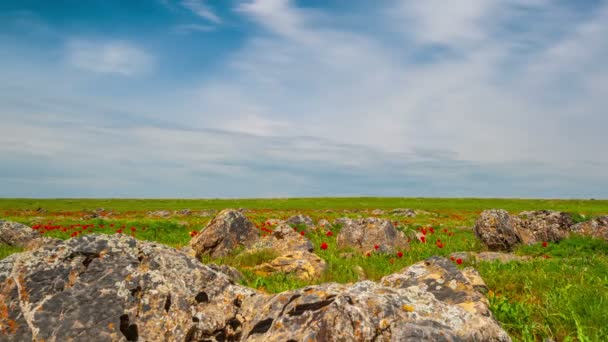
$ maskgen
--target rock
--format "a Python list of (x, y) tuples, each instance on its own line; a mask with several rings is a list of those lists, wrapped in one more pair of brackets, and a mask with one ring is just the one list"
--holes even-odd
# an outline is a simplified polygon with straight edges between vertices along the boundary
[(195, 250), (197, 257), (205, 254), (215, 258), (225, 256), (231, 253), (235, 249), (242, 246), (249, 247), (253, 245), (259, 238), (259, 234), (253, 223), (244, 216), (240, 211), (229, 209), (224, 209), (217, 216), (213, 218), (209, 224), (190, 241), (190, 246)]
[(530, 245), (545, 241), (552, 242), (557, 242), (569, 236), (570, 232), (570, 228), (574, 223), (569, 213), (547, 210), (540, 210), (538, 211), (527, 211), (519, 214), (516, 229), (521, 239), (522, 243)]
[(466, 267), (461, 271), (463, 275), (467, 280), (471, 284), (475, 290), (481, 293), (486, 294), (488, 293), (489, 289), (485, 282), (481, 277), (478, 271), (471, 267)]
[(241, 339), (240, 303), (243, 299), (256, 295), (255, 291), (235, 284), (227, 276), (171, 248), (153, 243), (139, 241), (122, 234), (110, 235), (92, 234), (64, 241), (59, 246), (11, 255), (0, 262), (0, 313), (0, 328), (4, 334), (0, 340), (21, 341), (194, 341), (198, 339), (218, 339), (237, 340)]
[(42, 236), (36, 231), (30, 227), (20, 223), (0, 220), (0, 244), (3, 244), (11, 246), (25, 247), (31, 241)]
[(271, 219), (266, 220), (266, 224), (269, 225), (273, 226), (278, 225), (284, 223), (285, 223), (285, 221), (280, 219), (271, 218)]
[(608, 241), (608, 216), (601, 216), (591, 220), (575, 224), (569, 228), (574, 233), (582, 235), (596, 238), (600, 238)]
[(457, 252), (450, 254), (450, 257), (456, 259), (461, 259), (464, 261), (470, 261), (477, 262), (481, 261), (488, 262), (498, 261), (502, 263), (515, 262), (520, 262), (529, 260), (531, 258), (528, 256), (520, 256), (513, 254), (509, 253), (495, 252), (482, 252), (478, 253), (472, 252)]
[(407, 208), (396, 208), (391, 211), (390, 214), (397, 216), (411, 217), (415, 217), (416, 216), (418, 212), (415, 210)]
[(371, 211), (371, 214), (373, 215), (380, 216), (378, 215), (383, 215), (386, 213), (383, 210), (379, 209), (375, 209)]
[(295, 231), (291, 227), (286, 224), (281, 224), (276, 227), (270, 235), (261, 237), (250, 247), (248, 251), (252, 251), (266, 249), (271, 249), (281, 254), (297, 251), (302, 251), (313, 252), (313, 245), (310, 240)]
[(304, 225), (309, 228), (313, 227), (314, 225), (313, 220), (308, 216), (306, 216), (299, 214), (286, 219), (285, 222), (286, 223), (290, 225)]
[(59, 245), (62, 241), (62, 240), (56, 238), (44, 237), (40, 237), (29, 241), (25, 246), (25, 251), (30, 251), (35, 250), (41, 248), (51, 248)]
[(243, 303), (243, 316), (248, 317), (243, 326), (243, 337), (248, 341), (460, 341), (510, 341), (509, 336), (492, 317), (487, 300), (449, 260), (441, 258), (433, 258), (411, 266), (396, 274), (383, 278), (379, 283), (364, 281), (349, 285), (332, 283), (310, 286), (300, 289), (281, 293), (268, 298), (254, 297)]
[(215, 213), (215, 211), (207, 210), (202, 210), (195, 213), (196, 216), (201, 217), (206, 217), (213, 216)]
[(177, 215), (184, 216), (188, 216), (192, 215), (192, 211), (189, 209), (183, 209), (181, 210), (176, 210), (174, 213)]
[(208, 267), (217, 272), (223, 273), (225, 275), (234, 282), (236, 283), (240, 283), (244, 278), (242, 274), (236, 269), (227, 265), (207, 264)]
[(474, 233), (490, 250), (497, 251), (497, 250), (508, 251), (512, 250), (515, 246), (521, 242), (521, 239), (515, 228), (516, 224), (507, 211), (500, 209), (484, 210), (476, 221), (474, 228)]
[(331, 229), (332, 226), (330, 222), (326, 219), (319, 219), (317, 223), (317, 227), (318, 227), (325, 230)]
[(315, 254), (305, 251), (295, 251), (290, 253), (286, 253), (267, 263), (262, 264), (255, 267), (254, 270), (262, 274), (279, 273), (285, 273), (292, 274), (301, 279), (306, 280), (312, 280), (320, 277), (327, 268), (326, 262)]
[(148, 212), (148, 216), (151, 217), (167, 218), (171, 216), (171, 212), (170, 212), (166, 210), (157, 210), (159, 211), (154, 211)]
[(409, 249), (409, 245), (402, 232), (398, 231), (393, 225), (391, 221), (377, 218), (364, 218), (366, 219), (353, 220), (347, 221), (337, 236), (337, 244), (339, 248), (349, 247), (353, 247), (360, 251), (365, 252), (370, 250), (374, 250), (376, 245), (379, 246), (378, 251), (383, 252), (393, 252), (399, 249)]
[(136, 240), (126, 235), (91, 234), (61, 242), (59, 245), (11, 255), (0, 263), (0, 339), (12, 341), (44, 340), (49, 341), (263, 341), (372, 341), (412, 341), (427, 340), (458, 341), (511, 341), (493, 318), (484, 296), (475, 290), (475, 285), (448, 260), (435, 257), (383, 278), (379, 283), (364, 281), (349, 285), (331, 283), (307, 287), (274, 295), (266, 295), (239, 285), (223, 273), (213, 269), (221, 266), (208, 266), (174, 249), (154, 243)]
[(343, 226), (353, 221), (353, 219), (347, 217), (343, 217), (334, 220), (334, 224), (337, 225)]

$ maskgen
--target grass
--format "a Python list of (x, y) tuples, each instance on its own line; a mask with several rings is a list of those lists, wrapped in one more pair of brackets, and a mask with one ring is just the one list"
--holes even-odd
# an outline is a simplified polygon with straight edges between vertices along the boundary
[(0, 244), (0, 260), (1, 260), (11, 255), (11, 254), (18, 253), (22, 251), (22, 248), (18, 247), (10, 246), (2, 244)]
[[(409, 249), (402, 251), (403, 255), (374, 253), (367, 256), (349, 249), (338, 249), (335, 239), (340, 230), (340, 225), (329, 227), (334, 236), (327, 236), (324, 230), (312, 231), (297, 226), (313, 244), (316, 253), (326, 261), (328, 268), (321, 278), (313, 282), (300, 280), (288, 274), (259, 275), (252, 270), (254, 266), (270, 261), (277, 256), (274, 251), (265, 250), (254, 253), (243, 253), (239, 249), (228, 257), (217, 259), (203, 258), (203, 261), (230, 265), (240, 270), (244, 277), (243, 284), (269, 293), (274, 293), (322, 282), (352, 283), (362, 278), (377, 280), (433, 255), (448, 256), (452, 252), (485, 250), (470, 229), (481, 209), (502, 208), (514, 213), (525, 210), (550, 209), (572, 212), (575, 222), (587, 220), (594, 216), (608, 213), (608, 201), (558, 200), (466, 199), (376, 198), (325, 198), (321, 199), (179, 200), (56, 200), (0, 199), (0, 210), (4, 210), (3, 218), (34, 226), (45, 235), (65, 239), (75, 234), (101, 233), (112, 234), (119, 232), (130, 234), (139, 239), (159, 242), (176, 247), (188, 245), (191, 231), (200, 231), (211, 217), (181, 216), (168, 219), (146, 217), (147, 211), (160, 209), (173, 210), (188, 208), (194, 210), (214, 210), (230, 207), (250, 208), (246, 215), (258, 226), (270, 218), (284, 219), (296, 213), (309, 214), (315, 221), (324, 217), (330, 221), (338, 217), (368, 216), (370, 212), (360, 212), (369, 209), (413, 208), (429, 211), (412, 218), (393, 216), (388, 211), (383, 216), (397, 222), (399, 229), (411, 237), (418, 228), (433, 226), (434, 232), (427, 232), (427, 243), (422, 243), (414, 238)], [(557, 243), (519, 247), (515, 253), (535, 257), (529, 261), (504, 264), (493, 262), (466, 263), (458, 267), (474, 266), (489, 286), (488, 298), (494, 314), (515, 341), (541, 341), (545, 339), (560, 341), (608, 341), (608, 243), (601, 240), (578, 237), (572, 237)], [(100, 207), (118, 213), (110, 217), (88, 220), (82, 218), (86, 211)], [(0, 259), (21, 250), (0, 245)], [(32, 211), (39, 207), (47, 209), (43, 213)], [(323, 242), (329, 246), (325, 251), (320, 248)], [(436, 246), (437, 239), (441, 240), (443, 248)]]

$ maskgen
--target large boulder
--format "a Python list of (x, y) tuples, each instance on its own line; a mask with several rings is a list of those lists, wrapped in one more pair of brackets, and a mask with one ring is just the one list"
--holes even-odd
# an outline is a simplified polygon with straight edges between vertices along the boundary
[(339, 248), (352, 247), (363, 252), (376, 250), (375, 246), (378, 246), (378, 251), (385, 252), (393, 252), (400, 249), (408, 249), (409, 245), (402, 232), (398, 231), (389, 220), (370, 217), (356, 220), (345, 220), (342, 228), (337, 237), (337, 243)]
[(517, 226), (516, 228), (520, 236), (522, 243), (527, 244), (533, 244), (545, 241), (552, 242), (557, 242), (569, 236), (570, 232), (570, 228), (574, 223), (570, 214), (563, 212), (547, 210), (541, 210), (537, 211), (529, 211), (523, 212), (518, 215)]
[(484, 210), (476, 221), (474, 228), (474, 233), (490, 250), (497, 251), (509, 251), (522, 241), (516, 230), (516, 224), (514, 223), (512, 218), (506, 210), (498, 209)]
[(475, 290), (475, 284), (446, 259), (434, 258), (411, 266), (396, 274), (384, 278), (378, 283), (364, 281), (352, 285), (328, 284), (317, 285), (273, 295), (267, 295), (236, 284), (227, 276), (174, 249), (154, 243), (139, 241), (125, 235), (102, 235), (92, 234), (62, 242), (58, 245), (12, 255), (0, 262), (0, 340), (19, 341), (41, 340), (56, 341), (282, 341), (294, 340), (343, 341), (455, 341), (466, 340), (489, 341), (510, 341), (509, 337), (492, 317), (485, 298)]
[(243, 326), (243, 337), (250, 341), (510, 341), (509, 336), (492, 317), (487, 300), (476, 288), (448, 259), (432, 258), (426, 261), (411, 266), (396, 274), (383, 278), (379, 283), (363, 281), (350, 285), (331, 283), (305, 287), (297, 290), (284, 292), (269, 298), (253, 297), (243, 305), (243, 316), (248, 317)]
[(575, 224), (569, 228), (574, 233), (586, 236), (603, 239), (608, 241), (608, 216), (601, 216), (591, 220)]
[(39, 233), (30, 227), (20, 223), (0, 220), (0, 244), (3, 244), (11, 246), (25, 247), (33, 240), (40, 238), (41, 236)]
[(271, 249), (281, 254), (298, 251), (302, 251), (313, 252), (313, 245), (311, 241), (286, 224), (283, 223), (276, 227), (269, 235), (261, 237), (254, 243), (253, 243), (248, 251), (252, 251), (264, 249)]
[(569, 213), (548, 210), (530, 211), (523, 212), (516, 216), (509, 215), (508, 211), (497, 209), (483, 211), (475, 224), (474, 231), (477, 237), (492, 251), (510, 251), (517, 245), (521, 243), (529, 245), (545, 241), (550, 242), (556, 242), (568, 236), (571, 231), (569, 227), (573, 225), (573, 221)]
[(34, 251), (12, 255), (0, 262), (0, 340), (25, 341), (191, 341), (206, 339), (230, 339), (237, 340), (241, 337), (240, 326), (235, 320), (240, 310), (240, 300), (256, 294), (253, 290), (236, 285), (226, 276), (171, 248), (157, 244), (136, 240), (126, 235), (100, 235), (94, 234), (68, 240), (53, 248), (42, 247)]
[(204, 255), (209, 255), (212, 257), (222, 257), (228, 255), (235, 249), (242, 246), (248, 247), (254, 244), (260, 236), (253, 223), (238, 210), (225, 209), (212, 219), (206, 227), (190, 241), (190, 246), (195, 252), (197, 257)]

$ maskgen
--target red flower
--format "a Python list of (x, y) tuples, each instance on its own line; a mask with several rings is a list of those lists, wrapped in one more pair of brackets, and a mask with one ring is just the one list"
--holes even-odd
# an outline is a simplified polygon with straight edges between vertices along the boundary
[(196, 231), (192, 231), (189, 233), (190, 237), (194, 237), (199, 233)]
[(545, 249), (548, 245), (549, 244), (545, 241), (542, 242), (542, 247), (545, 247)]
[(456, 263), (459, 265), (461, 265), (463, 261), (461, 260), (463, 259), (458, 258), (460, 259), (456, 259)]
[(431, 234), (434, 234), (435, 232), (433, 227), (430, 227), (429, 230)]
[(547, 255), (543, 255), (544, 260), (545, 259), (549, 259), (551, 257)]
[(132, 227), (129, 229), (133, 232), (135, 232), (136, 231), (136, 227)]
[(118, 234), (121, 234), (122, 233), (122, 229), (120, 229), (116, 230), (117, 235)]
[(381, 247), (378, 245), (374, 245), (374, 249), (377, 250)]
[(70, 234), (71, 237), (75, 237), (78, 236), (79, 233), (78, 232), (74, 232)]
[(333, 236), (333, 233), (330, 231), (329, 230), (326, 234), (327, 237), (329, 237)]
[(454, 256), (450, 256), (450, 260), (455, 261), (455, 257)]
[(324, 242), (323, 242), (320, 247), (322, 250), (326, 250), (328, 248), (328, 244)]
[(425, 236), (421, 236), (420, 239), (420, 240), (422, 243), (426, 243), (426, 239)]
[(441, 249), (445, 246), (440, 242), (439, 242), (435, 244), (437, 245), (436, 246)]
[(400, 252), (396, 252), (398, 253), (396, 254), (398, 258), (404, 257), (403, 256), (403, 252), (399, 251)]
[(302, 236), (306, 235), (305, 234), (305, 231), (301, 231), (300, 234)]
[(366, 254), (367, 257), (370, 257), (371, 255), (370, 251), (369, 253), (368, 251)]

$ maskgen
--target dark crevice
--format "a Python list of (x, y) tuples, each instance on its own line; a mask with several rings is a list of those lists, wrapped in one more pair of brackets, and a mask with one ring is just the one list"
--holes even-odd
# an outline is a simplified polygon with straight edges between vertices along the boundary
[(233, 302), (234, 305), (238, 308), (240, 308), (242, 303), (242, 302), (239, 298), (235, 298)]
[(348, 304), (353, 305), (354, 305), (354, 303), (351, 297), (349, 296), (344, 296), (344, 297)]
[(294, 308), (287, 313), (290, 316), (299, 316), (303, 314), (304, 312), (309, 311), (315, 311), (320, 309), (334, 302), (335, 295), (331, 295), (333, 296), (328, 296), (325, 300), (313, 303), (307, 304), (296, 305)]
[(240, 327), (242, 323), (235, 317), (232, 317), (228, 322), (228, 324), (235, 332), (239, 326)]
[(294, 295), (293, 295), (283, 307), (279, 315), (280, 318), (283, 314), (287, 306), (291, 303), (296, 299), (302, 296), (298, 294)]
[(202, 291), (203, 292), (199, 292), (196, 296), (195, 299), (197, 302), (198, 303), (205, 303), (209, 301), (209, 298), (206, 292)]
[(248, 335), (249, 337), (253, 334), (263, 334), (267, 332), (270, 328), (273, 322), (273, 318), (268, 318), (257, 323), (252, 329)]
[(136, 298), (137, 298), (142, 289), (140, 286), (138, 286), (135, 288), (130, 290), (131, 295)]
[(172, 303), (171, 298), (171, 294), (170, 292), (167, 296), (164, 306), (164, 310), (168, 313), (170, 309)]
[(138, 339), (138, 329), (136, 324), (129, 324), (130, 322), (129, 316), (128, 314), (124, 314), (120, 316), (120, 330), (127, 340), (128, 341), (137, 341)]

